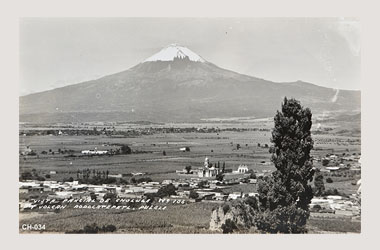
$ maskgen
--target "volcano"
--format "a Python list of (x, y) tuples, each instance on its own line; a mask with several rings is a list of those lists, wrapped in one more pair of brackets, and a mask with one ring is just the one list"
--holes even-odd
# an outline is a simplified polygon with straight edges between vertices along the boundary
[(20, 97), (20, 121), (40, 123), (70, 122), (113, 121), (189, 122), (198, 122), (208, 118), (255, 117), (259, 118), (273, 116), (280, 106), (284, 96), (297, 98), (303, 105), (311, 108), (313, 112), (331, 112), (336, 111), (345, 112), (360, 111), (360, 91), (340, 90), (323, 87), (301, 81), (284, 83), (273, 82), (223, 69), (209, 62), (194, 52), (187, 48), (173, 43), (130, 69), (94, 80)]

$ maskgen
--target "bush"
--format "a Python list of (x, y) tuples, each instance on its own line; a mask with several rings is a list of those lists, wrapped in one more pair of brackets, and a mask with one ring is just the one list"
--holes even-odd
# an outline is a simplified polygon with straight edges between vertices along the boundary
[(256, 174), (252, 171), (250, 174), (250, 177), (248, 178), (252, 179), (256, 179), (257, 178)]
[(174, 185), (172, 184), (168, 184), (168, 185), (161, 187), (158, 191), (156, 196), (161, 198), (170, 196), (171, 195), (175, 195), (176, 193), (176, 189)]
[(324, 195), (327, 195), (325, 196), (330, 195), (340, 195), (340, 194), (337, 189), (327, 189), (329, 190), (325, 191)]
[(65, 178), (64, 177), (63, 182), (73, 182), (74, 181), (73, 177), (68, 177), (70, 178)]
[(149, 177), (142, 177), (137, 179), (133, 177), (132, 179), (131, 177), (131, 182), (134, 183), (150, 182), (152, 182), (152, 179)]
[(45, 181), (45, 178), (41, 176), (37, 176), (36, 180), (37, 179), (39, 181)]
[(131, 148), (127, 145), (122, 145), (120, 149), (122, 155), (123, 154), (131, 154), (132, 152)]
[(317, 212), (321, 210), (323, 208), (321, 206), (317, 204), (317, 205), (314, 206), (309, 210), (313, 212)]
[(329, 176), (326, 180), (327, 183), (333, 183), (333, 181)]
[(323, 166), (327, 166), (329, 163), (330, 162), (329, 159), (322, 159), (322, 164)]
[(248, 197), (245, 199), (245, 203), (246, 203), (254, 209), (256, 209), (254, 210), (258, 209), (258, 200), (254, 197)]
[(223, 231), (223, 234), (231, 233), (236, 229), (237, 229), (236, 223), (231, 220), (232, 219), (227, 219), (223, 225), (221, 227)]
[(185, 167), (185, 168), (187, 172), (187, 174), (190, 174), (192, 167), (189, 165)]
[(223, 207), (223, 211), (225, 215), (229, 210), (230, 212), (230, 208), (229, 204), (225, 204)]
[(24, 180), (31, 180), (33, 176), (32, 175), (30, 172), (23, 172), (25, 173), (21, 173), (21, 179)]
[(224, 177), (224, 174), (222, 173), (220, 173), (216, 176), (216, 180), (221, 181), (219, 182), (223, 181)]
[(199, 182), (198, 185), (199, 188), (202, 188), (206, 187), (207, 183), (208, 185), (208, 181), (207, 180), (203, 180)]
[(189, 198), (193, 199), (197, 199), (199, 196), (197, 192), (193, 190), (191, 190), (189, 196)]
[(48, 179), (52, 177), (51, 176), (50, 174), (46, 174), (45, 177), (46, 178)]

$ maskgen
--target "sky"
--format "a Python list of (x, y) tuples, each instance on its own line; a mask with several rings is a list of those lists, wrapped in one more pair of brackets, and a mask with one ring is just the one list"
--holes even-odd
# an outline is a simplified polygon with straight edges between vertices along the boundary
[(290, 82), (299, 80), (337, 89), (361, 89), (360, 76), (361, 49), (360, 44), (360, 22), (352, 18), (21, 18), (20, 23), (20, 73), (19, 94), (23, 95), (43, 91), (98, 78), (125, 70), (138, 64), (173, 42), (187, 47), (206, 60), (226, 69), (276, 82)]

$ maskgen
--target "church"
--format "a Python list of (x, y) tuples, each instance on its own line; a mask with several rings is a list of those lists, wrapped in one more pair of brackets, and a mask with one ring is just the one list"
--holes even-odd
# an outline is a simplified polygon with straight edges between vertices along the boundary
[(209, 159), (206, 157), (205, 159), (203, 168), (199, 169), (198, 172), (198, 177), (202, 177), (200, 178), (207, 177), (215, 177), (219, 174), (220, 170), (221, 169), (217, 168), (211, 164), (209, 163)]

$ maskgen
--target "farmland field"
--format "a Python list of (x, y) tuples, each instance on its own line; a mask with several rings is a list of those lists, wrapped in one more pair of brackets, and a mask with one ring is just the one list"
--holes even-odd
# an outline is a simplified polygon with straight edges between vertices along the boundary
[[(227, 123), (171, 124), (147, 125), (125, 124), (113, 126), (114, 131), (142, 130), (150, 132), (133, 136), (101, 134), (94, 135), (72, 134), (27, 134), (31, 131), (44, 130), (62, 130), (68, 127), (64, 125), (41, 125), (21, 124), (20, 129), (20, 151), (29, 146), (37, 155), (20, 155), (20, 173), (33, 171), (40, 176), (46, 176), (47, 180), (62, 181), (71, 177), (75, 179), (78, 171), (86, 169), (103, 171), (108, 170), (110, 174), (123, 174), (129, 182), (133, 173), (141, 173), (155, 181), (160, 182), (164, 180), (186, 178), (177, 174), (176, 170), (182, 170), (189, 165), (195, 168), (203, 166), (204, 158), (208, 157), (212, 163), (225, 163), (226, 169), (235, 170), (242, 164), (246, 165), (257, 173), (269, 173), (276, 169), (270, 160), (271, 156), (269, 152), (271, 132), (273, 124), (272, 119), (259, 119), (244, 123)], [(47, 213), (42, 216), (30, 216), (20, 213), (20, 225), (24, 223), (47, 223), (49, 232), (65, 232), (81, 229), (90, 222), (99, 225), (115, 225), (118, 233), (212, 233), (208, 229), (212, 209), (219, 204), (210, 202), (198, 202), (170, 207), (164, 211), (131, 211), (77, 210), (69, 208), (56, 213)], [(360, 154), (360, 135), (355, 132), (342, 134), (334, 128), (323, 133), (313, 132), (314, 145), (313, 156), (317, 158), (323, 157), (327, 154)], [(326, 189), (336, 189), (341, 193), (348, 195), (355, 193), (358, 187), (354, 185), (361, 175), (346, 174), (346, 177), (331, 176), (333, 183), (325, 183)], [(85, 156), (81, 154), (81, 150), (107, 150), (116, 149), (120, 145), (128, 145), (132, 150), (132, 154)], [(314, 218), (309, 221), (310, 232), (329, 231), (339, 231), (336, 227), (329, 225), (336, 222)], [(217, 128), (210, 133), (197, 129), (187, 132), (162, 132), (156, 128)], [(257, 187), (246, 184), (240, 184), (226, 188), (230, 192), (255, 192)], [(360, 232), (360, 222), (351, 222), (347, 219), (342, 221), (347, 231)], [(86, 129), (103, 128), (101, 124), (76, 125), (75, 129)], [(323, 168), (321, 161), (314, 161), (314, 167)], [(179, 151), (184, 147), (189, 147), (190, 151)], [(326, 127), (333, 126), (326, 123)], [(72, 153), (63, 153), (68, 150)], [(111, 126), (102, 124), (107, 128)]]

